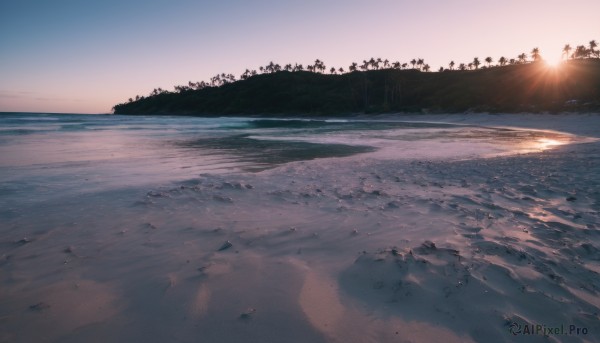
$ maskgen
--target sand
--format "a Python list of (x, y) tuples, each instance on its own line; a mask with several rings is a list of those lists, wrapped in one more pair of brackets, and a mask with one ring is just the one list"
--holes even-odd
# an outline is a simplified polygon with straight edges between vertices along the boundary
[[(177, 183), (86, 193), (42, 204), (32, 202), (17, 208), (4, 208), (0, 252), (0, 342), (477, 342), (600, 342), (600, 142), (589, 139), (587, 143), (558, 146), (546, 151), (518, 155), (468, 159), (388, 159), (373, 153), (292, 163), (257, 173), (207, 174)], [(600, 115), (466, 115), (386, 116), (386, 119), (436, 121), (553, 130), (600, 139)], [(35, 214), (43, 208), (43, 226)]]

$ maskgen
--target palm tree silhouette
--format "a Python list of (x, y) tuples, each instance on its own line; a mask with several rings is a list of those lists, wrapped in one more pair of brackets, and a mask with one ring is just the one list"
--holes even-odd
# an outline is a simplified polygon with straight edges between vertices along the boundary
[(419, 66), (419, 69), (423, 69), (422, 68), (424, 64), (424, 59), (420, 58), (418, 59), (417, 60), (417, 66)]
[(358, 66), (356, 62), (353, 62), (349, 67), (349, 71), (352, 72), (356, 71)]
[(453, 61), (452, 60), (449, 64), (449, 69), (452, 70), (453, 70), (454, 66), (455, 66), (455, 62)]
[(519, 55), (518, 56), (519, 63), (525, 63), (527, 60), (527, 55), (524, 53), (523, 53)]
[(566, 44), (563, 48), (563, 56), (566, 56), (567, 61), (569, 58), (569, 53), (572, 49), (570, 45), (568, 44)]
[(489, 68), (490, 66), (490, 65), (493, 61), (492, 57), (487, 57), (486, 56), (485, 61), (488, 65)]
[(415, 64), (418, 62), (414, 59), (413, 58), (410, 62), (411, 66), (412, 64), (413, 69), (415, 69)]
[(537, 48), (532, 49), (531, 53), (531, 57), (532, 57), (534, 62), (538, 61), (540, 59), (539, 48), (535, 47)]
[(598, 55), (600, 52), (596, 52), (595, 48), (598, 46), (595, 40), (593, 40), (589, 42), (590, 51), (590, 55), (594, 55), (598, 56)]
[(473, 65), (474, 65), (477, 70), (478, 68), (481, 63), (478, 58), (479, 57), (475, 57), (473, 61)]
[(500, 66), (502, 66), (506, 65), (507, 61), (507, 59), (506, 58), (502, 56), (498, 61)]

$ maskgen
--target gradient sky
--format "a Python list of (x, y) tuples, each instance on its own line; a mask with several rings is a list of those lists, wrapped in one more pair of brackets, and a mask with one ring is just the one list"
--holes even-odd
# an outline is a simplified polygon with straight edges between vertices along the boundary
[(558, 59), (564, 44), (585, 45), (592, 39), (600, 41), (600, 0), (507, 0), (499, 1), (477, 0), (280, 0), (216, 0), (212, 1), (158, 0), (0, 0), (0, 111), (88, 113), (108, 113), (114, 105), (137, 95), (145, 95), (157, 87), (172, 90), (175, 85), (204, 80), (222, 72), (240, 75), (246, 68), (255, 69), (270, 62), (312, 64), (317, 57), (329, 67), (344, 67), (371, 57), (407, 62), (413, 58), (422, 58), (435, 70), (453, 60), (457, 63), (490, 56), (496, 61), (501, 55), (511, 59), (538, 46), (544, 59)]

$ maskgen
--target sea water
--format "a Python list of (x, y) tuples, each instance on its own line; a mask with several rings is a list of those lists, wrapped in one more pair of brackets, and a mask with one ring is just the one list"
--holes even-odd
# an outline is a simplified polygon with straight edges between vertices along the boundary
[(257, 172), (295, 161), (341, 157), (369, 153), (373, 158), (394, 159), (469, 158), (540, 150), (578, 140), (574, 136), (553, 132), (483, 127), (442, 123), (324, 119), (211, 118), (166, 116), (141, 116), (21, 113), (2, 113), (0, 117), (0, 200), (24, 194), (36, 194), (35, 199), (46, 200), (57, 195), (74, 194), (130, 186), (188, 179), (207, 173)]

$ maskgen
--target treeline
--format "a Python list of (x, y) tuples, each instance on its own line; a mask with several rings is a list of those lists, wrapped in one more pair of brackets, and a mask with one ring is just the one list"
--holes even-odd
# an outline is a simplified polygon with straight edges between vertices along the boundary
[[(318, 59), (312, 65), (288, 64), (282, 66), (273, 62), (254, 70), (247, 69), (238, 79), (232, 74), (218, 74), (208, 81), (190, 82), (186, 85), (176, 86), (174, 93), (157, 87), (147, 96), (138, 96), (114, 107), (115, 113), (227, 114), (276, 113), (322, 113), (438, 110), (449, 111), (486, 110), (490, 111), (549, 110), (564, 110), (575, 106), (579, 109), (593, 107), (597, 99), (600, 79), (597, 74), (600, 57), (596, 42), (592, 40), (588, 47), (582, 45), (572, 49), (568, 44), (563, 48), (564, 65), (556, 70), (547, 69), (540, 54), (539, 48), (533, 48), (529, 56), (523, 52), (514, 58), (499, 57), (497, 64), (490, 56), (482, 60), (487, 64), (480, 68), (481, 62), (476, 56), (472, 62), (455, 64), (452, 60), (446, 69), (440, 68), (438, 73), (428, 73), (431, 67), (420, 58), (403, 63), (377, 58), (363, 60), (362, 64), (352, 63), (347, 69), (332, 67), (328, 70), (324, 62)], [(522, 85), (534, 82), (529, 89), (521, 89), (525, 94), (516, 94), (509, 98), (497, 93), (512, 94)], [(537, 89), (543, 84), (545, 89)]]

